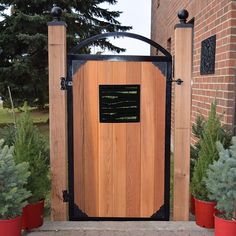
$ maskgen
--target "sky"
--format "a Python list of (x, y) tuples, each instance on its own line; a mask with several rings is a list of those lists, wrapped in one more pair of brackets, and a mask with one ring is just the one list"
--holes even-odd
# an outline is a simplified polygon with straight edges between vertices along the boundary
[[(150, 39), (151, 21), (151, 0), (118, 0), (117, 4), (113, 5), (103, 4), (102, 6), (111, 10), (117, 10), (123, 12), (117, 20), (123, 25), (131, 26), (134, 28), (128, 32), (139, 34)], [(114, 44), (124, 48), (126, 48), (126, 52), (121, 54), (132, 55), (150, 55), (150, 45), (135, 39), (125, 38), (123, 39), (117, 39), (110, 41)]]

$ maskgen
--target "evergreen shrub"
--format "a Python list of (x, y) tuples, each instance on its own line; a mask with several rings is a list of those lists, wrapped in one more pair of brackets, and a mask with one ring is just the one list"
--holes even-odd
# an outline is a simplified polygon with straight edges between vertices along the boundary
[(28, 178), (30, 174), (28, 170), (28, 165), (25, 161), (17, 165), (14, 161), (13, 152), (13, 146), (9, 148), (6, 144), (5, 146), (3, 138), (0, 142), (0, 219), (11, 219), (21, 215), (22, 209), (27, 203), (27, 199), (31, 196), (30, 192), (26, 190), (25, 186), (27, 183)]
[(234, 217), (236, 221), (235, 213), (236, 207), (236, 137), (232, 137), (232, 146), (228, 149), (224, 149), (223, 145), (219, 142), (217, 142), (217, 146), (219, 153), (219, 159), (213, 162), (213, 164), (209, 165), (209, 169), (207, 171), (207, 176), (204, 180), (208, 191), (208, 195), (209, 199), (217, 202), (217, 208), (224, 216), (227, 220), (232, 220), (234, 212)]
[(34, 203), (42, 199), (44, 199), (50, 188), (49, 171), (49, 149), (45, 137), (41, 134), (36, 126), (34, 126), (33, 121), (28, 108), (25, 106), (24, 110), (17, 120), (16, 125), (15, 149), (14, 154), (15, 161), (18, 163), (25, 162), (29, 162), (29, 169), (31, 173), (29, 177), (29, 180), (26, 186), (27, 190), (32, 191), (32, 196), (29, 200), (30, 203)]
[(203, 180), (206, 176), (206, 172), (209, 165), (213, 163), (214, 160), (218, 160), (219, 157), (216, 145), (216, 142), (219, 141), (228, 148), (229, 142), (229, 136), (231, 140), (231, 132), (226, 131), (222, 125), (221, 125), (219, 116), (217, 115), (216, 110), (217, 106), (215, 101), (212, 102), (209, 116), (204, 125), (203, 131), (199, 141), (199, 147), (198, 158), (195, 164), (191, 183), (191, 187), (192, 193), (196, 199), (202, 200), (209, 201), (208, 194), (205, 183)]
[(194, 137), (197, 138), (195, 145), (191, 145), (190, 148), (190, 182), (192, 179), (194, 167), (197, 161), (200, 149), (200, 139), (202, 136), (202, 135), (204, 128), (205, 122), (206, 122), (203, 116), (202, 115), (198, 115), (196, 118), (195, 122), (192, 126), (192, 132)]

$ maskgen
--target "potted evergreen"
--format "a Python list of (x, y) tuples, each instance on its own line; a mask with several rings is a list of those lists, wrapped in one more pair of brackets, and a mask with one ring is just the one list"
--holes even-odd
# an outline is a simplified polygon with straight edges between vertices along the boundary
[(4, 145), (4, 140), (0, 140), (0, 235), (7, 236), (21, 236), (21, 219), (22, 209), (27, 203), (26, 199), (30, 197), (30, 192), (26, 190), (24, 186), (27, 184), (27, 180), (30, 174), (27, 163), (15, 164), (13, 156), (13, 147), (9, 147), (6, 145)]
[(25, 162), (25, 161), (29, 163), (29, 169), (31, 173), (29, 177), (29, 180), (26, 186), (27, 190), (31, 191), (32, 196), (28, 199), (29, 203), (23, 210), (22, 221), (23, 229), (27, 229), (25, 230), (36, 228), (43, 224), (44, 204), (44, 200), (50, 188), (49, 171), (49, 149), (44, 137), (40, 133), (38, 129), (34, 126), (33, 121), (28, 108), (24, 105), (24, 110), (17, 120), (16, 125), (15, 149), (14, 154), (15, 161), (18, 163)]
[[(192, 126), (192, 133), (195, 138), (196, 138), (196, 142), (195, 144), (190, 146), (190, 184), (192, 181), (192, 179), (194, 168), (198, 158), (200, 149), (200, 139), (201, 139), (204, 127), (205, 121), (204, 117), (202, 115), (198, 115), (196, 118), (195, 122)], [(194, 216), (195, 212), (195, 201), (192, 193), (191, 191), (190, 200), (190, 211)]]
[(196, 223), (200, 226), (208, 228), (214, 228), (214, 217), (215, 207), (216, 203), (211, 201), (208, 196), (208, 191), (205, 184), (204, 179), (206, 177), (206, 173), (209, 165), (213, 163), (214, 160), (218, 160), (219, 157), (216, 145), (216, 141), (221, 141), (225, 146), (228, 142), (228, 132), (225, 132), (221, 125), (219, 117), (216, 112), (216, 102), (211, 103), (211, 108), (209, 116), (205, 123), (204, 128), (202, 132), (202, 136), (200, 137), (198, 158), (194, 167), (193, 175), (191, 183), (191, 187), (192, 193), (195, 199), (195, 211)]
[(217, 142), (217, 145), (219, 153), (219, 159), (209, 166), (209, 168), (207, 171), (207, 176), (204, 180), (208, 191), (208, 195), (209, 199), (217, 201), (216, 209), (220, 212), (217, 214), (215, 214), (215, 236), (235, 236), (236, 234), (236, 137), (232, 137), (232, 146), (228, 149), (224, 149), (223, 145), (219, 142)]

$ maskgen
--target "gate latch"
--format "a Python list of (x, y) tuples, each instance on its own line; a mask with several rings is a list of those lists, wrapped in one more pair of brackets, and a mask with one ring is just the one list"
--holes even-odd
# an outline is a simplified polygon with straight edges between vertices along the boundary
[(73, 82), (72, 81), (68, 81), (65, 77), (61, 77), (60, 80), (61, 80), (60, 84), (61, 86), (61, 90), (66, 90), (69, 88), (67, 87), (71, 87), (73, 84)]
[(62, 191), (63, 195), (63, 202), (69, 202), (70, 196), (69, 192), (66, 190), (64, 190)]
[(175, 82), (177, 85), (181, 85), (184, 81), (179, 78), (176, 80), (171, 80), (171, 82)]

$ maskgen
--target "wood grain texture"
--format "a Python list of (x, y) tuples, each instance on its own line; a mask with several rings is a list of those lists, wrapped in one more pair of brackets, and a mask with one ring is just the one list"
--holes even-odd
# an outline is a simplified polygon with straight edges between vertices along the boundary
[[(113, 158), (113, 124), (103, 123), (98, 123), (99, 135), (99, 217), (106, 217), (113, 216)], [(113, 71), (112, 68), (112, 62), (98, 62), (98, 84), (111, 84), (112, 82)]]
[(98, 168), (99, 165), (98, 148), (98, 97), (97, 66), (97, 62), (91, 61), (85, 64), (84, 90), (84, 158), (84, 162), (85, 194), (85, 211), (88, 216), (97, 216), (99, 211), (98, 205), (99, 205), (98, 187), (99, 183)]
[(74, 192), (75, 202), (78, 207), (80, 207), (81, 210), (85, 212), (85, 197), (84, 168), (84, 116), (81, 116), (81, 114), (84, 114), (84, 65), (83, 67), (79, 69), (73, 77), (73, 105), (75, 110), (73, 119), (74, 127), (74, 178), (76, 181), (74, 187)]
[[(126, 123), (117, 123), (113, 125), (113, 216), (117, 217), (121, 217), (126, 215), (126, 142), (127, 144), (126, 137)], [(113, 62), (112, 64), (113, 74), (112, 79), (112, 83), (117, 85), (120, 84), (126, 84), (126, 68), (127, 62)]]
[(175, 85), (175, 103), (174, 108), (175, 114), (174, 137), (174, 192), (173, 215), (174, 220), (178, 220), (185, 221), (189, 220), (189, 201), (190, 161), (190, 152), (191, 116), (191, 89), (192, 67), (192, 28), (175, 28), (175, 74), (176, 78), (180, 78), (184, 81), (181, 86)]
[[(141, 164), (140, 160), (141, 156), (141, 139), (140, 141), (141, 133), (141, 122), (137, 123), (133, 123), (127, 124), (127, 135), (126, 140), (127, 144), (126, 149), (127, 154), (126, 167), (126, 184), (127, 182), (126, 191), (126, 217), (136, 217), (140, 216), (141, 195)], [(141, 84), (141, 62), (127, 62), (127, 84)]]
[(141, 94), (142, 92), (141, 101), (141, 161), (141, 217), (149, 217), (153, 214), (154, 210), (154, 164), (155, 142), (155, 102), (154, 102), (156, 98), (154, 88), (155, 90), (155, 82), (153, 78), (153, 71), (154, 69), (151, 63), (142, 62), (142, 82)]
[[(83, 144), (82, 151), (78, 151), (82, 157), (80, 162), (83, 166), (78, 168), (78, 170), (82, 168), (83, 178), (80, 174), (74, 175), (78, 178), (84, 179), (84, 189), (75, 193), (81, 195), (78, 199), (84, 199), (85, 211), (89, 216), (108, 217), (149, 217), (158, 210), (163, 203), (164, 191), (164, 176), (159, 176), (164, 174), (164, 156), (165, 114), (159, 114), (159, 112), (165, 113), (165, 92), (165, 81), (159, 70), (151, 63), (145, 62), (120, 62), (94, 61), (92, 62), (87, 62), (81, 74), (84, 78), (83, 104), (84, 127), (84, 131), (80, 133), (78, 128), (77, 136), (83, 136)], [(99, 101), (98, 95), (99, 85), (104, 85), (107, 84), (140, 84), (141, 90), (141, 121), (137, 123), (100, 123), (98, 115)], [(76, 116), (82, 116), (80, 112), (76, 110)], [(73, 85), (78, 87), (78, 82)], [(81, 92), (78, 88), (73, 88), (77, 90)], [(80, 95), (76, 97), (80, 100)], [(85, 96), (91, 93), (91, 96)], [(80, 119), (77, 117), (76, 122)], [(77, 184), (76, 178), (74, 183)]]
[(51, 220), (68, 220), (68, 208), (67, 204), (63, 202), (62, 191), (68, 188), (67, 177), (67, 116), (67, 112), (66, 91), (60, 90), (60, 77), (66, 77), (66, 29), (65, 25), (55, 26), (48, 26), (48, 38), (49, 72), (49, 105), (50, 135), (50, 144), (51, 184)]
[(155, 74), (155, 92), (156, 96), (155, 103), (155, 114), (156, 112), (155, 119), (155, 146), (154, 169), (154, 179), (155, 183), (154, 188), (154, 209), (159, 209), (164, 203), (164, 194), (160, 194), (160, 193), (164, 193), (164, 187), (165, 165), (165, 105), (166, 99), (165, 95), (166, 85), (165, 79), (166, 80), (165, 76), (162, 74), (160, 70), (156, 69)]

